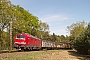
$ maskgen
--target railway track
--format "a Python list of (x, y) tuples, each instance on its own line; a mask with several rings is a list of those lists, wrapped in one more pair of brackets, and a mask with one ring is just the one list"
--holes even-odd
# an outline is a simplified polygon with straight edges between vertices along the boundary
[(1, 50), (0, 53), (7, 53), (18, 52), (18, 50)]
[[(0, 54), (3, 53), (8, 53), (19, 52), (27, 52), (32, 51), (30, 52), (35, 51), (47, 51), (49, 49), (43, 49), (39, 50), (23, 50), (25, 51), (19, 50), (2, 50), (1, 49)], [(70, 49), (53, 49), (56, 50), (72, 50)]]
[[(1, 49), (0, 54), (3, 53), (8, 53), (19, 52), (24, 52), (35, 51), (39, 51), (37, 50), (31, 50), (23, 51), (19, 50), (21, 51), (17, 50), (10, 50), (12, 51), (8, 50), (2, 50)], [(41, 51), (47, 51), (45, 50), (38, 50)]]

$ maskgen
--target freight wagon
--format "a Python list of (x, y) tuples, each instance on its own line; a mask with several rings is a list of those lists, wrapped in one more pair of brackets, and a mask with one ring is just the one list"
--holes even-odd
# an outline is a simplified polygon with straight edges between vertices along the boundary
[(42, 40), (42, 47), (41, 45), (42, 49), (53, 49), (55, 44), (54, 42), (46, 40)]
[(14, 48), (15, 48), (19, 50), (29, 50), (38, 49), (36, 50), (43, 49), (54, 49), (67, 48), (71, 48), (71, 45), (67, 43), (55, 42), (50, 41), (46, 40), (43, 40), (35, 37), (29, 34), (25, 33), (21, 34), (16, 34), (16, 36), (14, 38)]
[(55, 45), (56, 49), (71, 49), (72, 48), (70, 43), (60, 42), (55, 42)]

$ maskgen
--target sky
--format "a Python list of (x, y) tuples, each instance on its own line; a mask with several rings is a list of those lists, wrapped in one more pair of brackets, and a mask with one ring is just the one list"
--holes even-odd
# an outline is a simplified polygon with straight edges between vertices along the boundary
[(82, 21), (84, 20), (86, 22), (90, 22), (90, 0), (10, 0), (12, 4), (19, 5), (25, 9), (25, 10), (29, 10), (29, 12), (35, 16), (37, 16), (39, 19), (40, 20), (43, 22), (46, 22), (49, 26), (49, 28), (50, 34), (55, 33), (57, 35), (69, 35), (68, 31), (67, 30), (67, 26), (71, 26), (70, 25), (77, 22), (78, 21)]

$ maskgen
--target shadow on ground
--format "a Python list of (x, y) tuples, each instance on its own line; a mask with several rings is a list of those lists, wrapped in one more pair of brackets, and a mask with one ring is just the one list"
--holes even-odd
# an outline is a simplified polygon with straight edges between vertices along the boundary
[(73, 50), (68, 51), (69, 53), (69, 55), (75, 56), (80, 60), (90, 60), (90, 54), (88, 55), (82, 55)]

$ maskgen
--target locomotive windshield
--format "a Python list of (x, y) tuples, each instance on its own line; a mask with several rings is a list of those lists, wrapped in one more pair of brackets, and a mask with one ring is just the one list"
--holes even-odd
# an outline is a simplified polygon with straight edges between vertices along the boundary
[(26, 37), (22, 35), (18, 35), (17, 34), (16, 39), (24, 39)]

